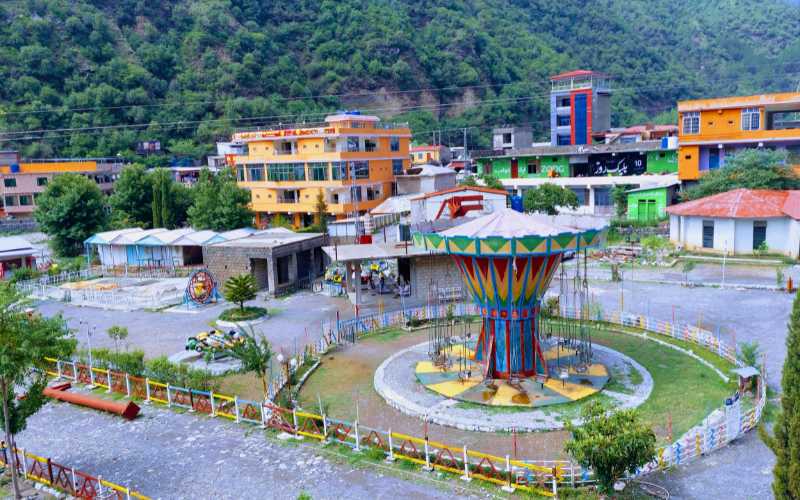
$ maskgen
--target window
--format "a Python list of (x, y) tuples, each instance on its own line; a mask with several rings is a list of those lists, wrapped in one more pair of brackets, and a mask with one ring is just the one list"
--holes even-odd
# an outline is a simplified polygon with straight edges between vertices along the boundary
[(602, 188), (595, 188), (595, 206), (612, 206), (614, 205), (613, 201), (611, 197), (611, 188), (604, 187)]
[(281, 203), (297, 203), (299, 198), (299, 192), (296, 190), (284, 190), (280, 192), (280, 196), (278, 200)]
[(393, 159), (392, 162), (392, 171), (393, 175), (402, 175), (404, 170), (403, 167), (403, 160), (401, 159)]
[(700, 112), (685, 112), (682, 117), (683, 131), (684, 134), (698, 134), (700, 130)]
[(390, 149), (392, 152), (396, 152), (400, 150), (400, 138), (398, 137), (391, 137), (390, 140)]
[(278, 155), (288, 155), (293, 154), (293, 152), (296, 148), (294, 144), (290, 141), (284, 141), (276, 143), (276, 147), (275, 152)]
[(510, 133), (503, 133), (502, 136), (503, 144), (511, 144), (512, 142), (512, 134)]
[(557, 126), (569, 126), (570, 124), (570, 116), (568, 115), (557, 116)]
[(744, 108), (741, 112), (741, 120), (742, 130), (760, 130), (760, 112), (759, 108)]
[(367, 200), (370, 201), (377, 199), (380, 197), (380, 192), (379, 188), (367, 187)]
[(702, 233), (702, 248), (714, 248), (714, 220), (703, 220)]
[(8, 188), (12, 188), (17, 186), (15, 178), (5, 178), (4, 181), (4, 186)]
[(568, 107), (571, 105), (570, 102), (570, 97), (562, 97), (558, 99), (557, 107)]
[(527, 167), (527, 171), (528, 175), (537, 174), (539, 170), (539, 166), (538, 162), (532, 160), (528, 162)]
[(360, 150), (359, 147), (359, 138), (357, 137), (347, 137), (347, 152), (357, 152)]
[(576, 195), (578, 199), (578, 205), (581, 206), (587, 205), (587, 189), (583, 188), (570, 188)]
[(248, 175), (249, 181), (254, 182), (259, 182), (264, 180), (264, 164), (252, 164), (248, 166)]
[(316, 181), (324, 181), (328, 180), (328, 163), (319, 163), (315, 162), (308, 164), (308, 168), (311, 176), (311, 180)]
[(343, 180), (347, 178), (346, 171), (346, 162), (332, 162), (331, 166), (332, 176), (332, 180)]
[(365, 139), (364, 142), (364, 150), (367, 152), (373, 152), (377, 150), (377, 142), (373, 139)]
[(4, 205), (7, 207), (12, 207), (17, 205), (17, 201), (15, 196), (5, 196), (4, 199)]
[(557, 145), (570, 145), (571, 143), (571, 138), (570, 136), (558, 135), (557, 138)]
[(290, 165), (292, 165), (293, 169), (293, 180), (297, 181), (302, 180), (302, 181), (306, 180), (305, 165), (304, 163), (294, 163)]
[(369, 178), (369, 161), (350, 161), (349, 164), (349, 169), (353, 172), (352, 176), (356, 179), (364, 179)]
[(237, 179), (238, 182), (243, 182), (246, 180), (245, 177), (245, 167), (240, 165), (236, 167), (236, 171)]
[(350, 191), (351, 199), (351, 201), (356, 201), (361, 202), (362, 200), (362, 191), (360, 186), (353, 186)]
[(753, 221), (753, 250), (759, 250), (762, 245), (766, 243), (766, 237), (767, 221)]
[(336, 152), (337, 150), (337, 143), (336, 139), (326, 138), (324, 140), (324, 151), (327, 152)]
[(273, 181), (284, 181), (305, 180), (304, 167), (304, 163), (291, 163), (287, 164), (279, 164), (269, 165), (268, 172), (268, 180)]
[(28, 206), (32, 205), (32, 200), (30, 195), (20, 195), (19, 198), (19, 204), (22, 206)]

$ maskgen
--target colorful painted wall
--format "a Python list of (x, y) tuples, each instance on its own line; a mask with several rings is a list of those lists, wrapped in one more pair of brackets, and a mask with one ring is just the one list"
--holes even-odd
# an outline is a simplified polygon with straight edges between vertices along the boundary
[(643, 221), (656, 220), (665, 217), (668, 197), (669, 188), (663, 187), (656, 188), (629, 193), (627, 197), (628, 209), (628, 220), (641, 220)]
[(653, 174), (672, 173), (676, 173), (678, 170), (677, 150), (660, 150), (658, 151), (651, 151), (647, 152), (647, 167), (646, 171)]

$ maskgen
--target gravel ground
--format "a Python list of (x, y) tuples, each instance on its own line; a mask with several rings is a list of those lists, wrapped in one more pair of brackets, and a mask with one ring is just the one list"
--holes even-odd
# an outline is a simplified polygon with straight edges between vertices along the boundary
[(262, 498), (295, 499), (303, 491), (315, 499), (366, 498), (373, 499), (391, 499), (401, 495), (407, 498), (448, 499), (455, 493), (462, 498), (480, 498), (470, 492), (464, 491), (456, 481), (440, 482), (434, 474), (418, 473), (408, 479), (388, 474), (381, 464), (371, 464), (364, 468), (356, 468), (323, 452), (318, 445), (288, 445), (264, 438), (263, 431), (222, 420), (177, 413), (161, 408), (145, 406), (139, 418), (132, 422), (113, 416), (63, 403), (52, 402), (30, 420), (28, 427), (18, 438), (19, 445), (35, 453), (130, 487), (154, 498), (173, 499), (215, 498), (220, 499)]

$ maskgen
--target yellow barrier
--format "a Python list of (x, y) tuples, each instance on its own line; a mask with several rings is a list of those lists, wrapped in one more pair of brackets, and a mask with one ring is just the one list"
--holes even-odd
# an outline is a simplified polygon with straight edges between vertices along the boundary
[(214, 398), (216, 407), (215, 410), (216, 415), (227, 418), (232, 420), (236, 420), (236, 415), (227, 411), (221, 409), (221, 405), (217, 402), (221, 401), (229, 403), (235, 403), (235, 398), (221, 394), (213, 393)]
[[(300, 435), (323, 441), (328, 437), (324, 434), (324, 423), (323, 426), (323, 433), (316, 433), (303, 430), (298, 422), (296, 433)], [(323, 421), (323, 416), (311, 413), (301, 412), (298, 411), (294, 414), (299, 418), (310, 419), (314, 421)]]
[[(167, 384), (165, 384), (148, 380), (147, 383), (149, 386), (158, 387), (166, 389), (167, 388)], [(154, 397), (153, 398), (152, 392), (149, 396), (149, 400), (164, 404), (169, 404), (169, 401), (160, 398)]]

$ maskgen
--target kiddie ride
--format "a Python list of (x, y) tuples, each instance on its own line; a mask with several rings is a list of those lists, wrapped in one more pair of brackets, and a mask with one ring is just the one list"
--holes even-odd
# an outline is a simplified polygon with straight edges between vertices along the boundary
[(188, 338), (185, 346), (185, 350), (201, 353), (211, 353), (215, 358), (223, 356), (230, 349), (237, 345), (243, 344), (246, 339), (235, 330), (230, 330), (226, 332), (214, 329), (207, 332), (202, 332), (194, 336)]

